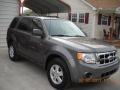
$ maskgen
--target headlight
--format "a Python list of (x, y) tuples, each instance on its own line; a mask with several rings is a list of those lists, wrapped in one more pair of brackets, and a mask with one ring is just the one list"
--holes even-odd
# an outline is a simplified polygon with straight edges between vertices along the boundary
[(88, 53), (77, 53), (77, 59), (80, 60), (81, 60), (87, 63), (95, 64), (96, 63), (96, 59), (94, 54)]

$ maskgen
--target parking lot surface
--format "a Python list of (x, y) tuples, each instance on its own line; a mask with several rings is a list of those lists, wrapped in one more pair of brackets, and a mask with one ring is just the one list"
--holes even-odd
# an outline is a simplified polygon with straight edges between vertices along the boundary
[[(7, 49), (5, 48), (1, 48), (0, 51), (0, 90), (54, 90), (56, 89), (52, 88), (47, 79), (46, 73), (43, 69), (36, 65), (28, 61), (23, 59), (22, 61), (18, 62), (12, 62), (10, 61), (8, 56)], [(76, 84), (72, 85), (69, 89), (66, 90), (120, 90), (120, 68), (119, 71), (113, 75), (110, 79), (101, 83), (92, 83)], [(120, 49), (118, 49), (118, 53), (120, 57)]]

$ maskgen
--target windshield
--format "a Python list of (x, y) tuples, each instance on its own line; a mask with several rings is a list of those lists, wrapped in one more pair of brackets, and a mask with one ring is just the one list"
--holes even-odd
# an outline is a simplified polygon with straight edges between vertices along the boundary
[(45, 19), (47, 20), (44, 20), (48, 31), (49, 35), (54, 36), (60, 36), (75, 37), (84, 37), (85, 35), (76, 25), (71, 22), (66, 20), (52, 19), (48, 20), (50, 19)]

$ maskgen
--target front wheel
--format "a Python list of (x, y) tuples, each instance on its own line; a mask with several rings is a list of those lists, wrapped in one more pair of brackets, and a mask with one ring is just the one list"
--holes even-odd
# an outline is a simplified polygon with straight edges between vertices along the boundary
[(61, 60), (63, 59), (56, 58), (55, 59), (51, 61), (48, 65), (47, 69), (47, 73), (48, 79), (50, 83), (54, 88), (59, 89), (64, 89), (64, 88), (69, 86), (71, 81), (70, 78), (70, 76), (69, 71), (67, 65)]

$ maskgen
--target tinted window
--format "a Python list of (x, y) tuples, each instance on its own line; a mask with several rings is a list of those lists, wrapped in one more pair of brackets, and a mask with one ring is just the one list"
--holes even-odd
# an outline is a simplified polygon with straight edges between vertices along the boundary
[(34, 29), (39, 28), (43, 28), (42, 25), (41, 21), (38, 19), (33, 19), (33, 27)]
[(23, 31), (30, 32), (32, 31), (32, 27), (31, 22), (32, 24), (32, 19), (28, 18), (23, 18), (20, 22), (18, 26), (18, 30), (19, 29)]
[(15, 28), (15, 27), (17, 24), (19, 19), (18, 18), (14, 18), (10, 26), (10, 28)]

